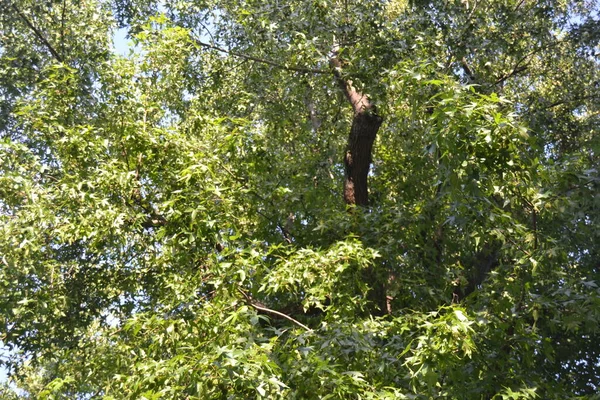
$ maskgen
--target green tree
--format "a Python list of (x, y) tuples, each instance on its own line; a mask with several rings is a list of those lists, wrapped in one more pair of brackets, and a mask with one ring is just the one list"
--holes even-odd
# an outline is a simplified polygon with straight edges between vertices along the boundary
[[(600, 262), (600, 166), (599, 107), (600, 8), (595, 1), (351, 1), (153, 0), (3, 0), (0, 21), (0, 339), (12, 350), (3, 361), (20, 393), (0, 388), (6, 398), (204, 399), (209, 398), (360, 398), (543, 399), (593, 398), (600, 384)], [(128, 56), (116, 55), (111, 40), (118, 28), (126, 29), (133, 46)]]

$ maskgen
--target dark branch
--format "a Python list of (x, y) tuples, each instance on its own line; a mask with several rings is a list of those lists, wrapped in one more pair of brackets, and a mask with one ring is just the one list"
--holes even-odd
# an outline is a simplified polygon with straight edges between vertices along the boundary
[(13, 8), (19, 16), (25, 23), (35, 34), (40, 41), (45, 45), (52, 55), (56, 60), (62, 63), (63, 59), (61, 56), (53, 47), (44, 36), (41, 31), (38, 30), (31, 22), (20, 10), (14, 3), (11, 4)]
[(336, 79), (339, 85), (350, 104), (352, 105), (355, 115), (364, 112), (373, 111), (373, 105), (365, 95), (357, 91), (352, 84), (352, 81), (345, 79), (342, 75), (342, 64), (337, 55), (337, 51), (334, 51), (334, 53), (330, 60), (330, 65), (332, 68)]
[(600, 94), (590, 94), (592, 95), (582, 96), (570, 99), (565, 99), (557, 101), (545, 107), (543, 107), (543, 110), (550, 109), (558, 106), (567, 104), (572, 103), (576, 103), (581, 101), (593, 99), (600, 98)]
[(153, 212), (151, 214), (147, 216), (146, 220), (142, 222), (142, 227), (147, 229), (161, 227), (161, 226), (165, 226), (167, 222), (165, 218), (161, 215)]
[(223, 49), (223, 48), (206, 43), (194, 38), (195, 43), (200, 46), (206, 48), (215, 50), (237, 57), (273, 66), (280, 69), (297, 72), (303, 73), (320, 74), (329, 74), (331, 71), (325, 70), (317, 69), (293, 66), (288, 66), (281, 64), (275, 62), (270, 60), (252, 56), (245, 54), (229, 50)]
[(293, 318), (285, 314), (275, 310), (268, 308), (263, 305), (260, 305), (254, 300), (246, 293), (242, 290), (238, 288), (239, 292), (243, 295), (245, 299), (247, 304), (259, 311), (268, 313), (273, 314), (288, 320), (301, 327), (307, 331), (312, 332), (312, 329)]
[(516, 12), (523, 4), (525, 0), (520, 0), (518, 4), (514, 7), (513, 12)]
[(503, 76), (496, 80), (495, 85), (498, 85), (521, 72), (525, 71), (528, 67), (528, 65), (519, 66), (520, 61), (511, 72)]
[(463, 69), (463, 70), (468, 77), (471, 82), (475, 82), (476, 78), (474, 73), (472, 69), (469, 65), (465, 57), (461, 57), (460, 64)]

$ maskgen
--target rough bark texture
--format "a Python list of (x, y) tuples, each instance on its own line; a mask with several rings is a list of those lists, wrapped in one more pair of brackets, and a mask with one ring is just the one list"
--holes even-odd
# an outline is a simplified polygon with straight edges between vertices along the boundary
[(350, 205), (368, 206), (368, 174), (370, 167), (373, 144), (383, 120), (377, 113), (375, 107), (365, 95), (357, 91), (353, 86), (351, 81), (344, 78), (341, 73), (341, 63), (335, 54), (330, 60), (337, 81), (353, 109), (353, 120), (344, 158), (345, 169), (344, 196), (345, 202)]
[[(372, 159), (372, 151), (374, 142), (379, 129), (383, 121), (382, 117), (378, 115), (376, 109), (367, 96), (360, 92), (353, 86), (352, 81), (342, 75), (342, 65), (335, 50), (330, 61), (336, 80), (353, 110), (353, 119), (344, 157), (345, 176), (343, 196), (346, 204), (366, 207), (368, 203), (368, 175)], [(391, 298), (387, 297), (386, 283), (390, 277), (378, 274), (375, 268), (371, 267), (365, 274), (365, 279), (372, 289), (368, 295), (375, 307), (373, 311), (375, 315), (383, 315), (391, 312)]]
[(346, 203), (351, 205), (368, 206), (368, 185), (367, 180), (371, 162), (372, 147), (382, 120), (378, 115), (366, 111), (362, 111), (354, 115), (345, 155), (344, 160), (345, 168), (344, 199)]

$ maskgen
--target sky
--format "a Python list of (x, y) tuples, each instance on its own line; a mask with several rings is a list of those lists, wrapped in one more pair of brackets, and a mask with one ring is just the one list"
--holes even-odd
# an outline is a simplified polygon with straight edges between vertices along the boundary
[(121, 28), (115, 32), (113, 38), (113, 42), (114, 48), (116, 53), (122, 55), (128, 55), (131, 47), (131, 40), (126, 38), (127, 30), (126, 28)]
[[(0, 383), (6, 382), (7, 378), (7, 372), (5, 368), (4, 367), (0, 367)], [(9, 353), (8, 352), (6, 348), (4, 346), (3, 342), (0, 341), (0, 358), (4, 358), (4, 356)]]

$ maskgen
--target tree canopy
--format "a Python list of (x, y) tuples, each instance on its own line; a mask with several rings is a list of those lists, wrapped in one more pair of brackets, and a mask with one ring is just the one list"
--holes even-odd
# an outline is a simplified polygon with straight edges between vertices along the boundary
[[(12, 376), (0, 391), (3, 398), (92, 399), (535, 399), (595, 398), (600, 384), (600, 6), (595, 0), (362, 0), (175, 0), (3, 0), (0, 8), (0, 339), (7, 349), (0, 360)], [(113, 38), (118, 30), (126, 33), (132, 49), (125, 55), (115, 52)]]

